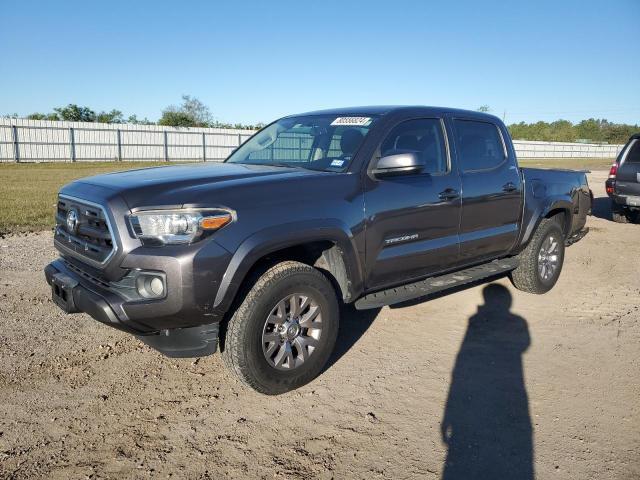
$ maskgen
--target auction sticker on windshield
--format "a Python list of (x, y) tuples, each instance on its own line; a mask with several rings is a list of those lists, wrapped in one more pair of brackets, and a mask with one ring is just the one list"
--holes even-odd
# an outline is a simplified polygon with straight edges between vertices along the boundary
[(368, 126), (371, 122), (371, 117), (337, 117), (331, 124), (331, 126)]

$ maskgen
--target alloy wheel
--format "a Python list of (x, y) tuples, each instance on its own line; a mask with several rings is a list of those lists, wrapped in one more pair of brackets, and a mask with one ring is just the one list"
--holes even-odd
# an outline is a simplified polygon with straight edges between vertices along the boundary
[(266, 319), (262, 335), (262, 344), (264, 356), (270, 365), (280, 370), (292, 370), (302, 365), (318, 348), (322, 333), (322, 313), (318, 302), (310, 295), (294, 293), (280, 300), (273, 308)]

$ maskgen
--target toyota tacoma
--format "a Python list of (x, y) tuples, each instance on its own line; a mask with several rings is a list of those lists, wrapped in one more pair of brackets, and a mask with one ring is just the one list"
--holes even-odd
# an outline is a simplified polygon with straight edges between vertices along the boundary
[(169, 357), (207, 356), (219, 348), (228, 367), (246, 384), (264, 394), (279, 394), (301, 386), (319, 374), (329, 358), (337, 338), (340, 308), (348, 303), (361, 310), (399, 304), (464, 284), (507, 274), (517, 289), (541, 295), (553, 287), (561, 272), (566, 247), (586, 234), (586, 217), (591, 208), (591, 195), (584, 172), (519, 168), (510, 135), (501, 120), (485, 113), (433, 107), (363, 107), (313, 112), (281, 118), (256, 133), (221, 163), (167, 166), (100, 175), (75, 181), (59, 190), (54, 241), (60, 256), (44, 269), (54, 302), (68, 313), (85, 312), (98, 321), (134, 335)]

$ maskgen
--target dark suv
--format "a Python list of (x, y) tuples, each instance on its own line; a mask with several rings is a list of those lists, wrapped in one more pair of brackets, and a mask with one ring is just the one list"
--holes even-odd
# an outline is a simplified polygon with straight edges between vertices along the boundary
[(640, 133), (632, 136), (621, 151), (611, 169), (605, 185), (607, 194), (611, 199), (611, 207), (613, 220), (622, 223), (626, 223), (630, 221), (634, 223), (640, 223)]
[(172, 166), (94, 176), (65, 185), (59, 193), (54, 241), (61, 256), (44, 270), (55, 302), (68, 313), (85, 312), (101, 322), (133, 334), (169, 356), (194, 356), (214, 353), (220, 340), (224, 360), (240, 379), (260, 392), (275, 394), (300, 386), (317, 376), (330, 356), (338, 333), (340, 304), (353, 304), (358, 310), (396, 304), (472, 281), (507, 273), (517, 288), (540, 295), (553, 287), (561, 273), (565, 247), (583, 236), (592, 201), (584, 172), (519, 168), (509, 133), (499, 118), (478, 112), (432, 107), (363, 107), (306, 113), (279, 119), (255, 134), (223, 163)]

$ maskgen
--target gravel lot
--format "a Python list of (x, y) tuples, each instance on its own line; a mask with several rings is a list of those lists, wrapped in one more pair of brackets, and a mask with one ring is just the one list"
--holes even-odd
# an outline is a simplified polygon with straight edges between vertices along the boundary
[[(0, 477), (5, 478), (382, 478), (525, 478), (630, 479), (640, 477), (640, 226), (616, 224), (609, 220), (606, 199), (599, 199), (589, 223), (591, 234), (567, 250), (564, 270), (555, 289), (541, 297), (518, 292), (504, 279), (470, 288), (426, 302), (392, 309), (345, 314), (336, 355), (327, 370), (306, 388), (278, 397), (264, 397), (242, 387), (226, 372), (218, 355), (194, 361), (166, 359), (134, 339), (80, 315), (66, 316), (53, 304), (41, 269), (56, 256), (49, 232), (0, 238)], [(604, 197), (603, 184), (607, 172), (596, 172), (589, 178), (596, 197)]]

